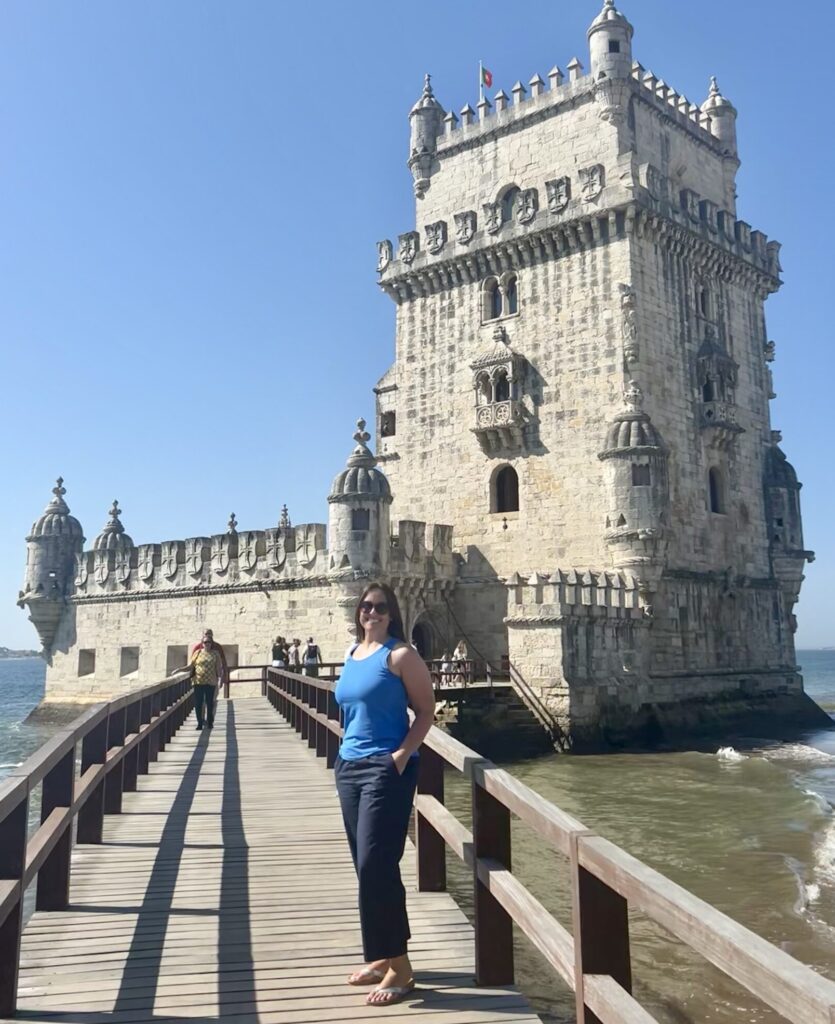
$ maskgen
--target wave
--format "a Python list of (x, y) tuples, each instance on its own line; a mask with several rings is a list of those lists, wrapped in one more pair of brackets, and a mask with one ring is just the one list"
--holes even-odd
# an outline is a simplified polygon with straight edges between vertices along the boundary
[(774, 747), (766, 748), (761, 751), (761, 756), (770, 761), (790, 761), (820, 764), (835, 764), (835, 755), (802, 743), (785, 743)]
[(731, 746), (724, 747), (721, 747), (717, 752), (716, 756), (720, 761), (724, 761), (732, 763), (736, 763), (749, 759), (745, 756), (737, 751)]
[(0, 763), (0, 770), (7, 769), (14, 769), (19, 767), (23, 762), (18, 762), (16, 763)]

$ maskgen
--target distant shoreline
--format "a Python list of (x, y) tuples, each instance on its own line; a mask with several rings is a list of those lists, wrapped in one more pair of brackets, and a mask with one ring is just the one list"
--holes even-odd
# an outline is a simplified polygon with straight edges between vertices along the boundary
[(4, 647), (0, 647), (0, 660), (16, 660), (40, 657), (39, 652), (30, 650), (12, 650)]

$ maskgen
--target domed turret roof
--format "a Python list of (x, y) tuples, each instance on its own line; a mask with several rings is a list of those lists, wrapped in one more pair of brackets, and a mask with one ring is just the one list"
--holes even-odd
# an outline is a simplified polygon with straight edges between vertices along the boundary
[(366, 421), (360, 418), (357, 422), (357, 431), (352, 435), (357, 444), (347, 461), (346, 468), (334, 479), (328, 501), (339, 501), (349, 497), (366, 498), (388, 502), (392, 500), (389, 482), (384, 474), (376, 468), (377, 460), (366, 445), (371, 436), (365, 431)]
[(606, 445), (601, 457), (607, 456), (628, 450), (641, 449), (654, 449), (664, 452), (664, 444), (648, 414), (642, 411), (643, 395), (635, 381), (630, 381), (624, 394), (626, 410), (616, 415), (608, 431)]
[(709, 93), (707, 98), (701, 106), (701, 111), (710, 114), (716, 114), (726, 112), (736, 113), (735, 109), (728, 99), (721, 94), (718, 87), (716, 76), (711, 76)]
[(618, 26), (627, 29), (630, 34), (633, 32), (633, 27), (626, 17), (618, 10), (614, 7), (614, 0), (605, 0), (603, 8), (594, 20), (588, 30), (587, 34), (594, 32), (601, 28), (606, 28)]
[(84, 539), (81, 525), (78, 520), (69, 514), (70, 510), (63, 497), (66, 493), (63, 483), (63, 478), (59, 477), (52, 492), (54, 496), (45, 509), (40, 518), (33, 523), (29, 539), (40, 537), (61, 536), (79, 540), (83, 543)]
[(121, 511), (118, 507), (118, 503), (115, 499), (109, 512), (109, 520), (93, 543), (93, 549), (97, 551), (121, 551), (133, 547), (133, 541), (125, 532), (124, 527), (119, 518)]
[[(766, 451), (764, 473), (766, 487), (780, 487), (795, 490), (799, 490), (802, 485), (798, 481), (796, 471), (783, 452), (775, 441)], [(779, 436), (780, 432), (774, 432)]]
[(421, 95), (410, 111), (410, 115), (426, 109), (438, 110), (443, 114), (443, 109), (435, 97), (431, 85), (431, 75), (427, 73), (425, 76), (424, 87)]

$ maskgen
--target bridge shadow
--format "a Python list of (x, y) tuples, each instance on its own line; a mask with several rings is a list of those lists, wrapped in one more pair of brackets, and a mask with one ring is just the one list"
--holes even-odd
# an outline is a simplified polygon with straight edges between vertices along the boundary
[[(228, 701), (225, 728), (226, 749), (223, 766), (220, 823), (223, 848), (218, 909), (194, 908), (175, 909), (173, 905), (183, 854), (188, 849), (217, 849), (219, 844), (185, 843), (188, 819), (204, 812), (191, 811), (212, 733), (204, 731), (185, 769), (158, 843), (157, 852), (140, 906), (99, 907), (80, 904), (69, 907), (84, 913), (138, 914), (115, 1001), (110, 1011), (19, 1009), (15, 1020), (55, 1021), (64, 1024), (118, 1024), (139, 1021), (186, 1021), (190, 1024), (216, 1024), (226, 1016), (234, 1017), (235, 1024), (258, 1024), (251, 932), (251, 913), (248, 899), (241, 905), (241, 893), (249, 893), (249, 853), (242, 818), (238, 744), (233, 703)], [(172, 917), (190, 918), (194, 916), (217, 919), (217, 966), (210, 961), (205, 965), (184, 964), (180, 981), (189, 984), (205, 974), (208, 986), (216, 983), (217, 1012), (211, 1015), (196, 1013), (190, 1005), (154, 1010), (161, 973), (166, 934)], [(145, 843), (116, 843), (121, 846), (149, 845)]]

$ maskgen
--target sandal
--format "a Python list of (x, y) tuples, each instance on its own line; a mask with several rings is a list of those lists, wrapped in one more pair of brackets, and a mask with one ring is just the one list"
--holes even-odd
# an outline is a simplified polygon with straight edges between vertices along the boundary
[[(383, 1007), (394, 1005), (402, 1001), (412, 994), (415, 990), (415, 983), (412, 979), (406, 986), (400, 987), (396, 986), (375, 988), (366, 999), (366, 1004), (370, 1006)], [(384, 994), (391, 997), (381, 1001), (372, 1001), (371, 997), (376, 993)]]
[(360, 986), (379, 983), (385, 975), (385, 971), (375, 968), (365, 967), (348, 976), (348, 984), (354, 986)]

